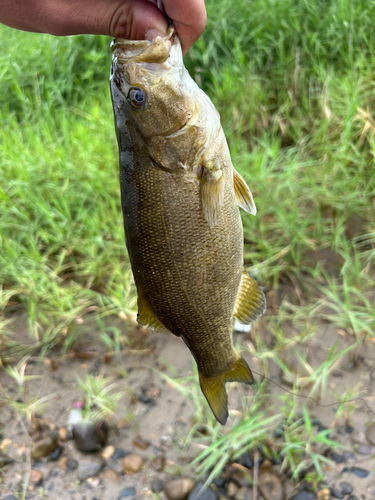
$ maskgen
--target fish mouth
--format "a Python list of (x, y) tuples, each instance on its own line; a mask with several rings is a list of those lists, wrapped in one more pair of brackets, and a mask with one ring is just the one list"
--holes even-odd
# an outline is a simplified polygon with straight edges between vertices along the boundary
[(121, 63), (134, 62), (163, 63), (168, 59), (174, 39), (175, 31), (174, 26), (171, 24), (165, 37), (158, 36), (153, 40), (129, 40), (120, 38), (116, 38), (111, 44), (113, 59), (117, 59)]

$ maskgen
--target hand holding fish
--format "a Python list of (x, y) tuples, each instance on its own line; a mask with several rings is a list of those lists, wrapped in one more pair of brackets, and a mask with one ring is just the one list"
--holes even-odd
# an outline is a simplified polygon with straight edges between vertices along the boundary
[[(63, 36), (81, 34), (100, 34), (118, 38), (137, 40), (147, 39), (152, 41), (157, 35), (166, 36), (168, 25), (165, 17), (157, 5), (157, 0), (12, 0), (1, 0), (0, 5), (0, 22), (16, 29), (39, 33), (47, 33), (58, 36)], [(163, 5), (166, 14), (174, 21), (174, 25), (181, 41), (183, 52), (186, 53), (203, 32), (206, 22), (206, 14), (204, 0), (164, 0)]]

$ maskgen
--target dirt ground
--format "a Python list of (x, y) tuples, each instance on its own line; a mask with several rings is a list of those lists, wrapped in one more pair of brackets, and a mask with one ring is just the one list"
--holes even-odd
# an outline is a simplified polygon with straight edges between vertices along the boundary
[[(162, 373), (171, 374), (170, 367), (174, 369), (177, 377), (192, 374), (192, 358), (187, 348), (179, 338), (136, 329), (130, 335), (144, 337), (141, 344), (109, 358), (95, 325), (82, 325), (78, 350), (74, 356), (57, 353), (47, 359), (32, 358), (27, 362), (26, 374), (39, 377), (28, 381), (23, 399), (25, 403), (47, 397), (43, 419), (52, 426), (66, 426), (69, 413), (76, 401), (82, 401), (84, 394), (77, 382), (77, 378), (84, 379), (86, 374), (110, 378), (116, 385), (116, 392), (123, 391), (123, 396), (118, 404), (108, 442), (116, 447), (142, 455), (146, 465), (139, 473), (122, 475), (118, 482), (113, 483), (99, 476), (80, 483), (77, 478), (77, 471), (63, 470), (57, 461), (42, 460), (35, 463), (27, 461), (30, 440), (18, 413), (5, 404), (0, 406), (0, 443), (8, 440), (4, 451), (16, 461), (3, 469), (0, 475), (0, 499), (12, 494), (21, 499), (19, 494), (31, 468), (39, 469), (45, 478), (41, 486), (28, 485), (26, 498), (60, 500), (116, 500), (125, 487), (135, 487), (136, 493), (132, 498), (165, 498), (164, 493), (152, 494), (150, 487), (151, 478), (156, 476), (164, 481), (182, 475), (190, 475), (195, 481), (194, 468), (188, 466), (192, 459), (204, 446), (196, 438), (188, 450), (184, 449), (185, 440), (194, 420), (194, 405), (162, 377)], [(364, 432), (367, 424), (375, 418), (361, 401), (357, 401), (349, 422), (354, 432), (348, 433), (341, 421), (336, 428), (336, 438), (355, 455), (342, 463), (333, 462), (333, 467), (325, 467), (328, 486), (337, 486), (343, 481), (350, 483), (358, 500), (370, 500), (375, 497), (371, 492), (371, 484), (375, 479), (375, 447), (365, 443)], [(346, 389), (355, 389), (356, 394), (366, 398), (368, 405), (375, 411), (374, 391), (375, 361), (375, 349), (365, 349), (358, 367), (354, 368), (345, 361), (331, 373), (328, 383), (331, 392), (340, 394)], [(337, 339), (336, 331), (325, 324), (313, 344), (311, 357), (314, 367), (326, 359), (328, 350)], [(16, 401), (20, 396), (16, 382), (4, 370), (0, 372), (0, 382), (4, 390)], [(334, 418), (335, 407), (322, 408), (315, 405), (310, 411), (325, 426), (330, 426)], [(27, 339), (27, 324), (24, 318), (15, 316), (12, 326), (16, 338), (23, 342)], [(73, 440), (62, 443), (62, 457), (81, 461), (85, 456), (75, 449)], [(299, 486), (285, 478), (285, 499), (292, 499)], [(151, 460), (161, 454), (166, 457), (165, 471), (156, 471)], [(360, 478), (350, 471), (342, 472), (353, 465), (371, 471), (368, 477)], [(270, 378), (290, 389), (281, 379), (279, 367), (272, 365)], [(235, 409), (238, 399), (235, 389), (228, 392), (230, 408)], [(259, 361), (245, 352), (244, 357), (255, 370), (259, 370)], [(139, 436), (151, 444), (145, 449), (137, 448), (133, 442)], [(109, 461), (107, 466), (121, 473), (121, 460)], [(235, 340), (240, 339), (243, 345), (250, 341), (249, 334), (235, 335)], [(358, 444), (363, 441), (365, 454), (358, 453)], [(269, 387), (273, 395), (279, 394), (281, 389)], [(150, 401), (140, 398), (139, 394), (147, 394)], [(322, 402), (329, 403), (335, 400), (329, 396)], [(229, 429), (233, 420), (230, 418), (227, 425)]]

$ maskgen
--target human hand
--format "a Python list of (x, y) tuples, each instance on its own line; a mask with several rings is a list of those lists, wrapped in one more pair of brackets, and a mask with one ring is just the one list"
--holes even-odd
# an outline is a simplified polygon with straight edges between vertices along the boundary
[[(153, 39), (158, 35), (165, 36), (167, 29), (167, 22), (164, 15), (155, 4), (157, 0), (0, 0), (0, 22), (7, 25), (20, 30), (42, 33), (47, 33), (58, 36), (82, 34), (99, 34), (136, 40), (141, 39)], [(163, 0), (164, 8), (167, 15), (173, 20), (177, 33), (180, 38), (184, 55), (204, 31), (206, 21), (206, 14), (204, 0)]]

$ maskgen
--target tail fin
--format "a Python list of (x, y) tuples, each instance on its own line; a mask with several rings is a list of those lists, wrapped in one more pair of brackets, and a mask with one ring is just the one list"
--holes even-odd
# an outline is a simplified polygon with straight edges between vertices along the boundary
[(228, 417), (228, 403), (227, 394), (225, 388), (225, 382), (234, 382), (234, 381), (252, 384), (254, 380), (250, 368), (244, 359), (238, 354), (238, 358), (231, 367), (221, 374), (215, 377), (208, 378), (199, 373), (199, 378), (201, 389), (216, 419), (223, 425), (225, 425)]

